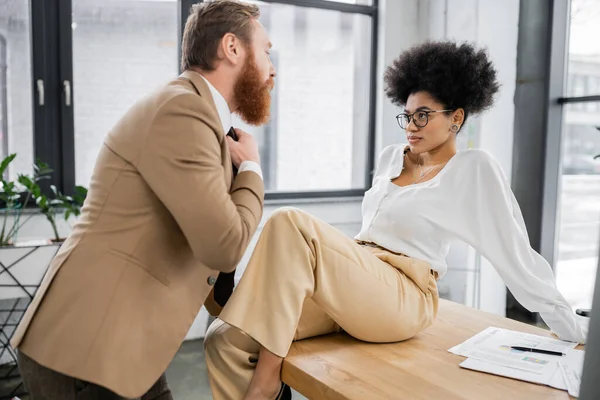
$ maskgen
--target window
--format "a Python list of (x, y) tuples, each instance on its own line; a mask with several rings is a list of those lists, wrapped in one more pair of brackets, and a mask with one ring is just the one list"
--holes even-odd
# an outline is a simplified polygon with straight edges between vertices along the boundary
[(273, 95), (272, 121), (264, 127), (256, 129), (246, 126), (236, 118), (236, 124), (253, 133), (259, 141), (267, 192), (295, 192), (363, 189), (367, 181), (367, 160), (369, 145), (370, 100), (369, 96), (371, 69), (370, 51), (371, 39), (371, 18), (365, 15), (279, 4), (258, 3), (262, 11), (261, 21), (269, 32), (273, 43), (272, 58), (278, 74)]
[(84, 0), (73, 0), (73, 16), (72, 20), (75, 155), (75, 175), (77, 184), (87, 186), (93, 170), (97, 153), (106, 134), (133, 103), (161, 84), (170, 80), (176, 75), (178, 67), (177, 54), (177, 2), (139, 1), (124, 0), (103, 2)]
[(13, 179), (18, 173), (31, 173), (34, 156), (33, 136), (32, 97), (32, 74), (30, 22), (28, 5), (26, 1), (18, 0), (0, 0), (0, 65), (0, 149), (2, 159), (11, 153), (17, 153), (17, 157), (11, 166), (9, 173)]
[[(273, 43), (273, 59), (278, 75), (273, 93), (271, 120), (265, 127), (249, 128), (236, 119), (236, 124), (254, 134), (259, 144), (268, 198), (286, 198), (361, 195), (370, 184), (374, 145), (374, 102), (377, 19), (377, 0), (266, 0), (254, 2), (261, 7), (261, 21), (269, 32)], [(44, 84), (46, 99), (44, 106), (34, 105), (32, 141), (28, 152), (32, 156), (26, 163), (30, 166), (34, 155), (49, 163), (55, 170), (55, 181), (60, 189), (68, 194), (76, 184), (87, 185), (103, 138), (113, 125), (135, 101), (178, 74), (181, 31), (194, 0), (114, 0), (102, 2), (90, 0), (57, 0), (59, 7), (40, 0), (30, 0), (32, 22), (33, 83), (39, 80)], [(0, 6), (7, 2), (21, 7), (27, 17), (27, 8), (22, 0), (0, 0)], [(33, 89), (33, 95), (39, 95), (35, 84), (22, 80)], [(25, 47), (19, 46), (25, 55), (29, 54)]]
[(593, 92), (595, 85), (592, 85), (593, 78), (600, 78), (600, 71), (598, 68), (600, 61), (600, 43), (597, 39), (600, 29), (597, 24), (600, 19), (600, 5), (597, 0), (571, 0), (570, 25), (570, 30), (568, 38), (568, 69), (567, 74), (568, 78), (575, 77), (575, 80), (568, 79), (567, 95), (572, 96), (580, 96), (596, 94), (600, 94), (600, 89), (597, 89)]
[(557, 193), (559, 208), (557, 228), (557, 259), (555, 265), (558, 287), (574, 308), (587, 308), (591, 306), (598, 260), (600, 233), (600, 160), (593, 157), (600, 153), (600, 43), (595, 38), (600, 37), (600, 26), (597, 22), (600, 17), (600, 3), (594, 0), (571, 0), (570, 23), (567, 59), (568, 63), (566, 97), (560, 100), (565, 104), (563, 111), (562, 146), (562, 171)]

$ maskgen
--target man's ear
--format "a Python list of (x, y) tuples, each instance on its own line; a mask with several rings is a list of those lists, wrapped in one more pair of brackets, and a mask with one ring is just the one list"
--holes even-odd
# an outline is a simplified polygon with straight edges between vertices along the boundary
[(221, 40), (218, 53), (219, 53), (220, 59), (225, 60), (231, 64), (236, 65), (240, 63), (243, 56), (242, 42), (232, 33), (226, 33)]

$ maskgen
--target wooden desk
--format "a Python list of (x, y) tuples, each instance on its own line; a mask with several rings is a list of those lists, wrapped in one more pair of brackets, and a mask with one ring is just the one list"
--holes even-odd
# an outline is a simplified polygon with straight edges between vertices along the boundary
[(447, 349), (459, 344), (488, 327), (493, 326), (551, 337), (549, 331), (483, 312), (454, 303), (441, 300), (437, 322), (421, 334), (405, 342), (389, 344), (371, 344), (358, 341), (344, 334), (334, 334), (295, 342), (283, 363), (282, 380), (310, 400), (346, 400), (407, 399), (411, 400), (496, 399), (508, 400), (527, 399), (570, 399), (567, 392), (544, 386), (459, 368), (459, 364), (466, 358), (449, 353)]

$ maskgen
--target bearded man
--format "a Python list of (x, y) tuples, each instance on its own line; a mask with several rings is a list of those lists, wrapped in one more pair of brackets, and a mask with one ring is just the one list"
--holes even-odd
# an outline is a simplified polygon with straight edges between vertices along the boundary
[[(251, 135), (231, 127), (231, 111), (251, 125), (260, 125), (268, 121), (271, 90), (275, 73), (269, 54), (271, 45), (267, 32), (258, 20), (258, 6), (231, 0), (214, 0), (194, 6), (186, 23), (182, 44), (182, 74), (132, 106), (107, 135), (98, 155), (87, 198), (77, 223), (51, 264), (40, 287), (13, 336), (11, 345), (18, 350), (19, 367), (26, 387), (33, 400), (117, 399), (130, 398), (153, 399), (173, 399), (164, 372), (183, 341), (192, 323), (204, 303), (211, 314), (218, 315), (232, 288), (232, 273), (241, 259), (262, 217), (264, 188), (257, 144)], [(228, 274), (224, 284), (216, 285), (219, 274)]]

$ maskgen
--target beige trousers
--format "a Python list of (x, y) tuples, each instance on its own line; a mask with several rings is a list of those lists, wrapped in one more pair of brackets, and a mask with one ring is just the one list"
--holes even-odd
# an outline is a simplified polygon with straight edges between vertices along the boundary
[(360, 340), (371, 342), (395, 342), (410, 338), (430, 325), (437, 314), (438, 296), (436, 281), (428, 263), (390, 252), (380, 248), (361, 245), (331, 226), (300, 210), (285, 207), (277, 211), (267, 222), (241, 280), (218, 319), (209, 328), (205, 338), (206, 360), (214, 400), (237, 400), (243, 398), (253, 375), (261, 345), (278, 356), (285, 357), (293, 341), (342, 330)]

